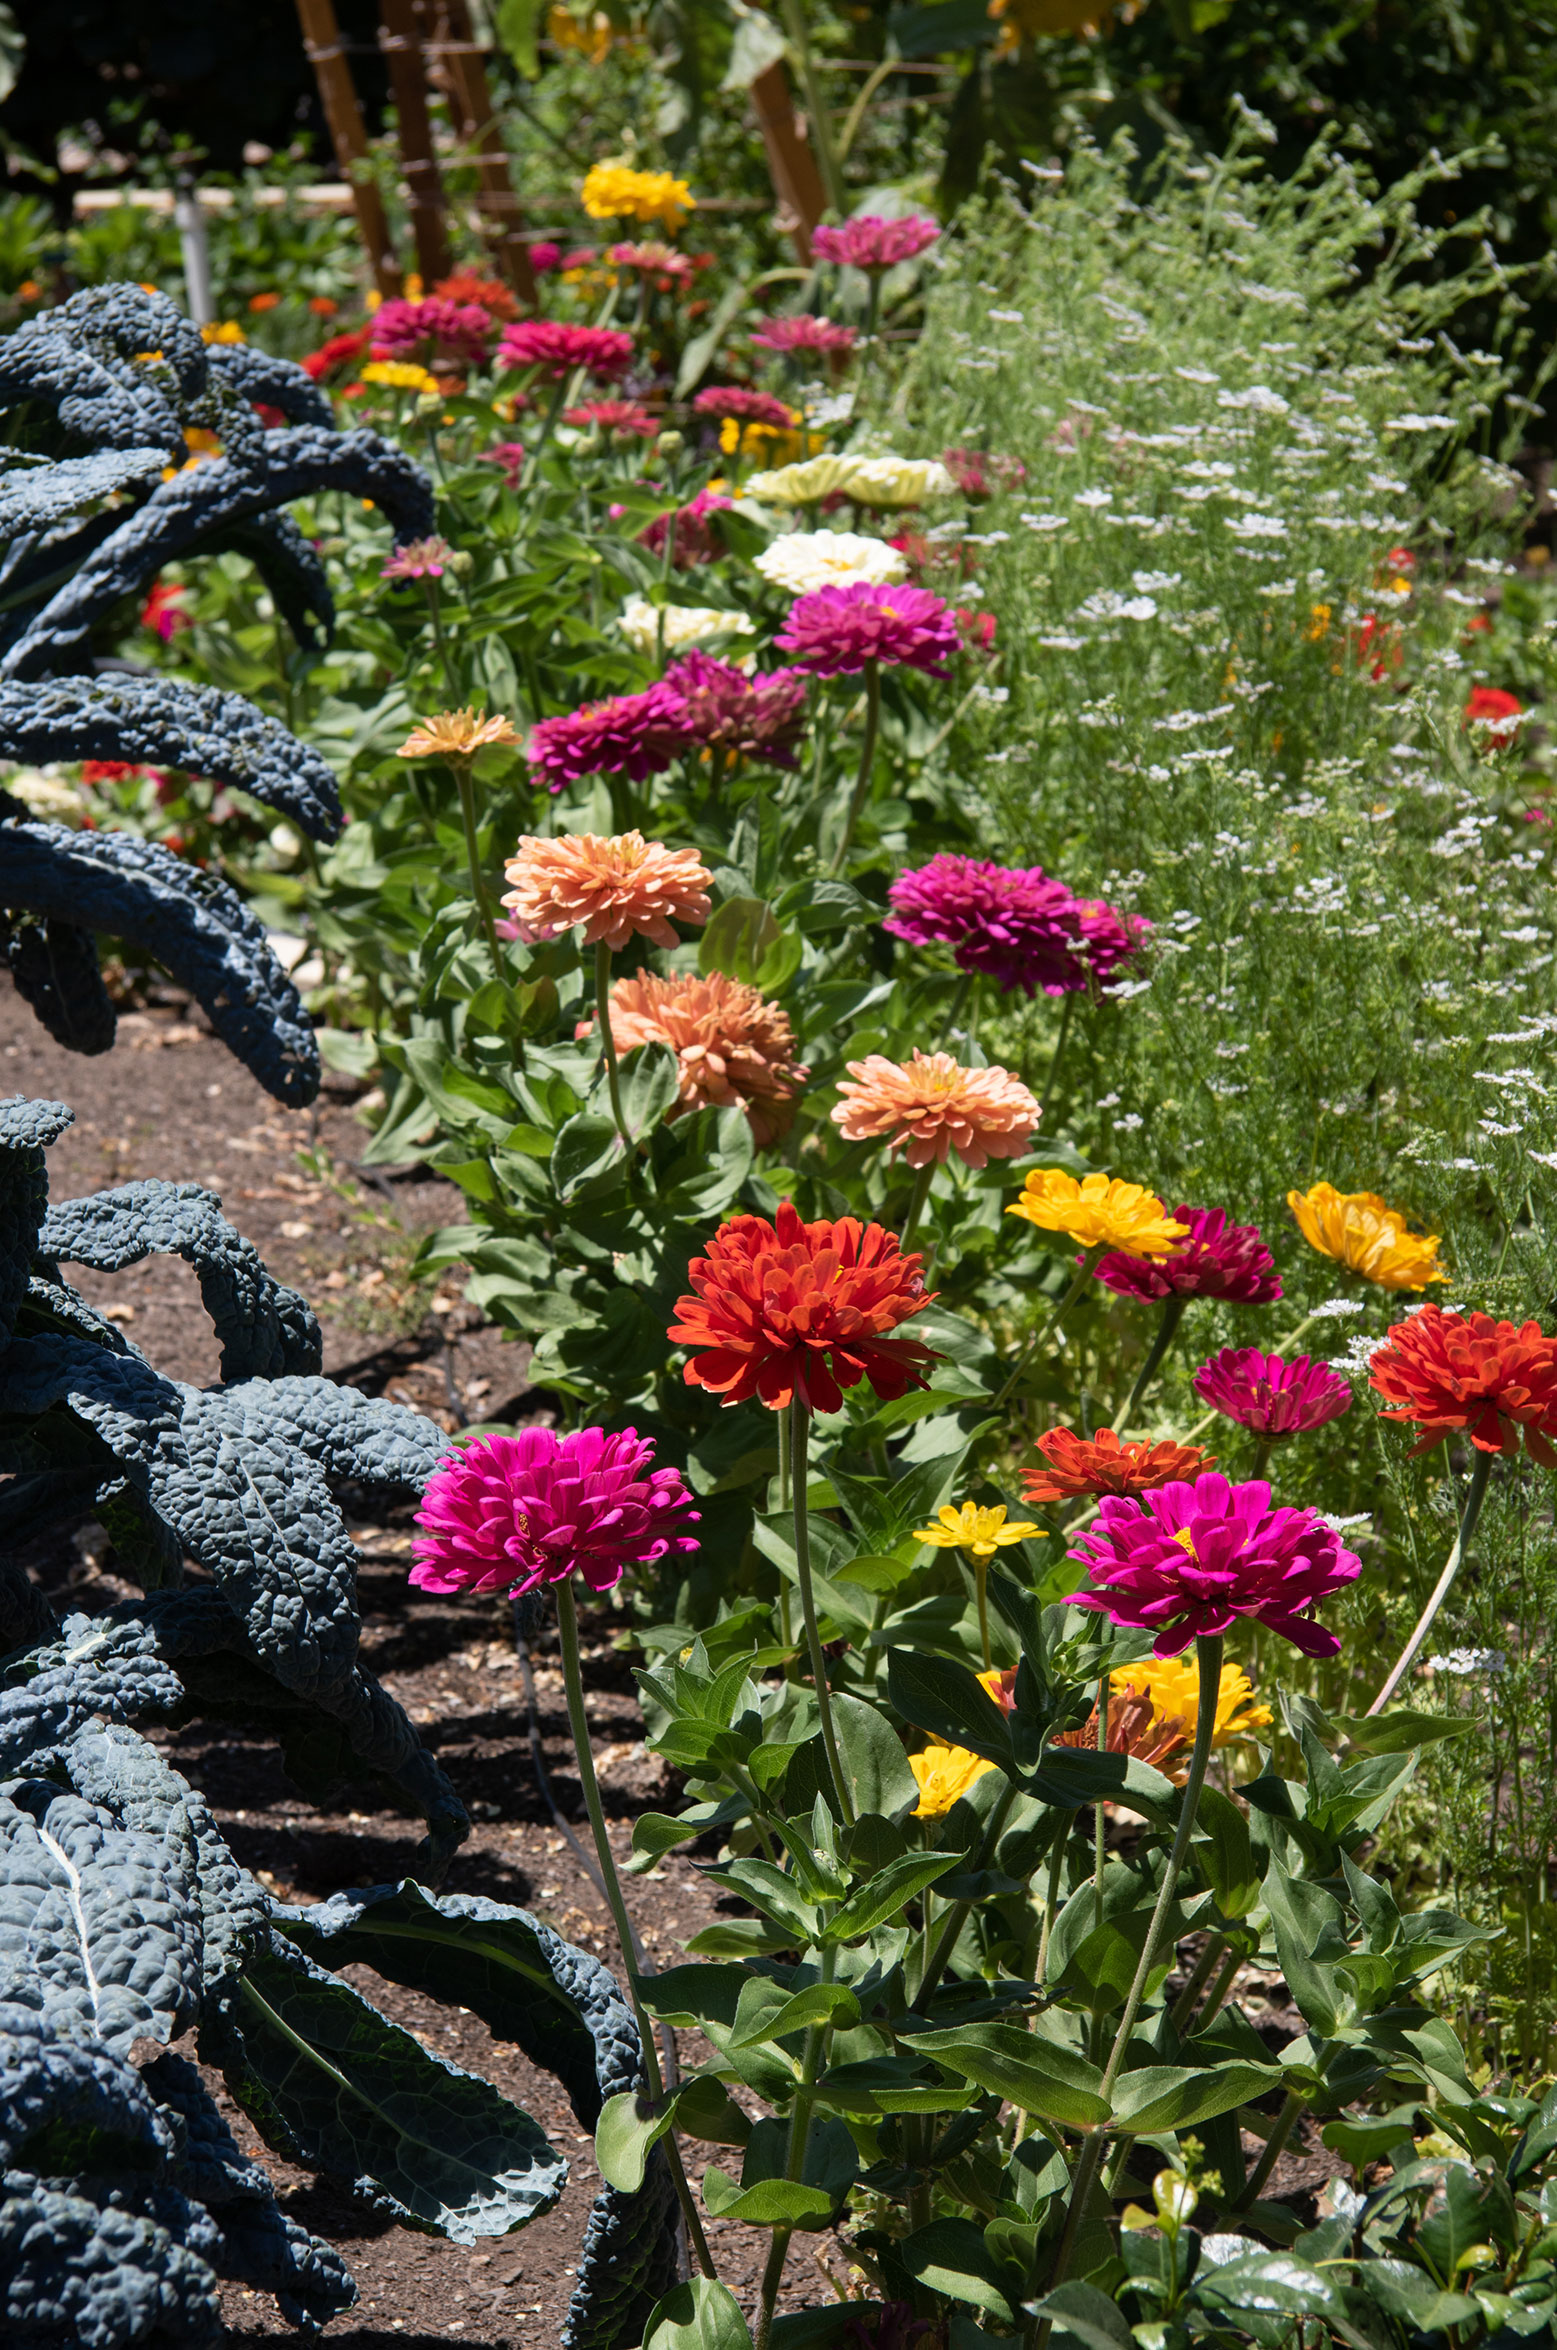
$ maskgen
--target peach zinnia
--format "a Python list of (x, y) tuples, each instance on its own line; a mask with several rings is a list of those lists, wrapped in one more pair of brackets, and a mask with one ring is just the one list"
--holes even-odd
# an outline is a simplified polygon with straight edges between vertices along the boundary
[(850, 1143), (882, 1136), (916, 1169), (946, 1161), (952, 1150), (968, 1165), (980, 1169), (992, 1158), (1009, 1158), (1024, 1152), (1041, 1120), (1040, 1106), (1028, 1088), (1010, 1072), (1000, 1067), (967, 1068), (943, 1051), (927, 1055), (916, 1049), (910, 1062), (898, 1065), (878, 1054), (848, 1065), (849, 1079), (839, 1083), (840, 1100), (830, 1115)]
[(711, 878), (696, 849), (673, 849), (633, 831), (619, 836), (569, 835), (547, 840), (524, 835), (505, 869), (510, 888), (502, 903), (512, 913), (516, 935), (527, 945), (547, 941), (582, 925), (584, 945), (602, 944), (619, 951), (636, 934), (669, 949), (680, 943), (673, 921), (704, 925), (712, 911), (706, 889)]
[(769, 1145), (793, 1123), (793, 1098), (809, 1071), (795, 1060), (796, 1042), (787, 1014), (753, 987), (720, 973), (663, 977), (647, 971), (615, 981), (610, 994), (611, 1031), (619, 1054), (653, 1042), (665, 1043), (678, 1057), (679, 1097), (673, 1116), (710, 1106), (745, 1108), (757, 1145)]
[(516, 745), (520, 739), (509, 720), (501, 715), (479, 716), (473, 709), (462, 708), (419, 721), (396, 755), (404, 759), (436, 758), (469, 759), (481, 748)]

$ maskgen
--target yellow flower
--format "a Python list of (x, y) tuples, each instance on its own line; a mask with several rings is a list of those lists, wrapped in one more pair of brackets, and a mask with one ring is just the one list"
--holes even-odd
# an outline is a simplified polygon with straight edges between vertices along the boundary
[[(858, 503), (875, 508), (918, 505), (927, 498), (946, 494), (956, 485), (939, 460), (915, 460), (889, 454), (874, 456), (859, 454), (809, 455), (804, 462), (780, 463), (776, 470), (753, 474), (747, 485), (750, 496), (785, 508), (811, 505), (840, 492)], [(811, 446), (820, 448), (822, 436), (814, 435)], [(791, 454), (802, 458), (806, 453), (798, 449)]]
[(201, 326), (202, 339), (208, 344), (234, 345), (244, 343), (246, 338), (241, 326), (235, 321), (209, 322)]
[[(1194, 1657), (1162, 1659), (1150, 1658), (1110, 1674), (1111, 1694), (1142, 1696), (1150, 1701), (1155, 1722), (1180, 1728), (1186, 1742), (1193, 1742), (1199, 1707), (1199, 1667)], [(1271, 1724), (1271, 1709), (1255, 1701), (1255, 1693), (1242, 1667), (1224, 1663), (1220, 1675), (1212, 1745), (1218, 1748)]]
[(1332, 606), (1323, 602), (1317, 602), (1311, 605), (1309, 622), (1304, 631), (1306, 641), (1315, 642), (1323, 640), (1329, 632), (1332, 616)]
[(666, 172), (641, 172), (621, 164), (602, 162), (591, 168), (580, 190), (584, 210), (592, 219), (632, 218), (641, 222), (658, 221), (673, 233), (697, 204), (687, 183)]
[(205, 428), (186, 427), (184, 433), (185, 444), (189, 453), (182, 467), (164, 467), (161, 478), (165, 481), (173, 480), (179, 472), (190, 470), (200, 464), (221, 458), (224, 453), (222, 445), (216, 434)]
[(1005, 1210), (1043, 1229), (1063, 1233), (1088, 1248), (1121, 1249), (1137, 1257), (1165, 1258), (1189, 1235), (1189, 1228), (1172, 1220), (1161, 1200), (1142, 1186), (1092, 1172), (1079, 1181), (1059, 1168), (1035, 1170), (1026, 1177), (1023, 1193)]
[(908, 1756), (910, 1766), (921, 1791), (913, 1817), (939, 1817), (950, 1811), (980, 1777), (996, 1767), (993, 1763), (968, 1751), (934, 1739), (924, 1751)]
[(1438, 1261), (1439, 1235), (1409, 1232), (1403, 1216), (1370, 1191), (1343, 1195), (1327, 1182), (1319, 1182), (1304, 1193), (1289, 1191), (1288, 1202), (1304, 1238), (1319, 1252), (1385, 1289), (1421, 1291), (1430, 1283), (1448, 1281), (1448, 1272)]
[(784, 466), (788, 460), (809, 457), (825, 446), (825, 436), (727, 416), (721, 422), (719, 443), (722, 453), (729, 455), (745, 450), (749, 452), (764, 452)]
[(373, 361), (361, 369), (361, 380), (369, 384), (421, 392), (438, 392), (437, 379), (425, 368), (409, 362)]
[(520, 739), (507, 717), (498, 715), (481, 718), (471, 709), (444, 712), (419, 723), (396, 754), (402, 758), (415, 759), (434, 757), (464, 759), (472, 757), (480, 748), (497, 745), (516, 745)]
[(609, 16), (601, 8), (590, 11), (582, 20), (567, 7), (558, 5), (549, 10), (546, 22), (547, 36), (559, 48), (583, 52), (590, 64), (599, 66), (609, 54), (615, 37)]
[(1036, 1522), (1019, 1520), (1008, 1523), (1006, 1506), (986, 1507), (965, 1501), (960, 1508), (945, 1504), (938, 1512), (938, 1524), (915, 1530), (915, 1540), (937, 1547), (967, 1549), (974, 1558), (989, 1559), (997, 1550), (1043, 1532)]

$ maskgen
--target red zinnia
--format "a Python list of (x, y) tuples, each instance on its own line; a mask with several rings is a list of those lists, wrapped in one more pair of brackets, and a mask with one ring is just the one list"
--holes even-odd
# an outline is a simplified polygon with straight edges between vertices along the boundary
[(1428, 1304), (1392, 1329), (1370, 1360), (1370, 1384), (1393, 1408), (1381, 1416), (1417, 1425), (1425, 1432), (1412, 1453), (1430, 1451), (1453, 1431), (1465, 1431), (1475, 1448), (1488, 1454), (1518, 1451), (1522, 1431), (1529, 1454), (1544, 1467), (1557, 1467), (1557, 1453), (1549, 1440), (1557, 1434), (1557, 1339), (1546, 1336), (1533, 1319), (1518, 1327), (1480, 1312), (1458, 1314)]
[(775, 1223), (754, 1214), (739, 1215), (720, 1226), (703, 1257), (693, 1258), (687, 1270), (692, 1292), (678, 1299), (668, 1336), (696, 1350), (684, 1369), (685, 1382), (722, 1394), (729, 1405), (755, 1396), (771, 1409), (785, 1408), (796, 1393), (813, 1412), (840, 1410), (843, 1390), (867, 1377), (876, 1395), (889, 1401), (927, 1383), (921, 1372), (935, 1357), (928, 1345), (889, 1334), (929, 1305), (919, 1253), (904, 1255), (896, 1234), (852, 1218), (804, 1223), (790, 1201), (780, 1202)]
[(738, 386), (715, 386), (698, 393), (692, 403), (695, 413), (719, 419), (734, 419), (743, 424), (756, 423), (778, 430), (791, 430), (799, 420), (795, 412), (788, 404), (765, 392)]
[(1524, 708), (1517, 696), (1505, 690), (1483, 686), (1472, 687), (1464, 710), (1463, 723), (1466, 727), (1477, 724), (1485, 725), (1489, 733), (1505, 741), (1512, 735), (1524, 713)]
[(1175, 1481), (1190, 1478), (1211, 1465), (1215, 1458), (1198, 1448), (1168, 1441), (1123, 1443), (1112, 1429), (1104, 1427), (1089, 1441), (1066, 1429), (1053, 1429), (1037, 1439), (1037, 1446), (1049, 1469), (1022, 1471), (1025, 1498), (1040, 1504), (1052, 1504), (1083, 1496), (1131, 1496)]
[(653, 438), (660, 429), (659, 420), (637, 401), (611, 399), (590, 402), (563, 411), (563, 422), (577, 428), (595, 427), (604, 432), (634, 435), (643, 438)]
[(534, 367), (559, 380), (581, 369), (603, 380), (613, 380), (625, 375), (633, 360), (633, 337), (622, 331), (569, 324), (551, 319), (530, 319), (506, 326), (499, 346), (498, 364), (514, 368)]

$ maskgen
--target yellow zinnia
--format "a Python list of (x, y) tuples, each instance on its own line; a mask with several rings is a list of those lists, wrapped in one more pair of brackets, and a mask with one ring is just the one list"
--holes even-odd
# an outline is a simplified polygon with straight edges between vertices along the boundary
[(424, 392), (438, 390), (437, 379), (426, 369), (412, 362), (375, 361), (363, 366), (360, 379), (366, 384)]
[(1290, 1191), (1287, 1198), (1303, 1237), (1319, 1252), (1385, 1289), (1420, 1291), (1430, 1283), (1448, 1281), (1448, 1273), (1438, 1261), (1439, 1235), (1410, 1233), (1403, 1217), (1372, 1192), (1341, 1194), (1329, 1183), (1319, 1182), (1304, 1193)]
[(989, 1559), (1000, 1549), (1042, 1532), (1037, 1522), (1020, 1520), (1008, 1522), (1006, 1506), (985, 1507), (968, 1501), (958, 1507), (946, 1504), (937, 1512), (937, 1524), (915, 1530), (915, 1540), (940, 1548), (962, 1547), (977, 1559)]
[(909, 1756), (910, 1767), (921, 1790), (913, 1817), (939, 1817), (950, 1811), (978, 1779), (996, 1767), (993, 1763), (969, 1751), (934, 1739), (924, 1751)]
[(1141, 1186), (1093, 1172), (1079, 1180), (1057, 1167), (1032, 1171), (1026, 1178), (1021, 1196), (1005, 1210), (1043, 1229), (1063, 1233), (1087, 1248), (1120, 1249), (1136, 1257), (1165, 1258), (1189, 1235), (1189, 1228), (1171, 1219), (1162, 1200)]
[[(1197, 1723), (1200, 1689), (1198, 1664), (1193, 1658), (1150, 1658), (1110, 1674), (1111, 1693), (1121, 1696), (1131, 1693), (1149, 1698), (1155, 1722), (1171, 1723), (1181, 1728), (1186, 1742), (1192, 1741)], [(1224, 1664), (1220, 1674), (1213, 1741), (1216, 1748), (1271, 1724), (1271, 1709), (1259, 1703), (1245, 1672), (1238, 1665)]]
[(697, 204), (687, 183), (666, 172), (641, 172), (621, 164), (605, 162), (594, 165), (582, 185), (581, 199), (584, 210), (592, 219), (632, 218), (641, 222), (658, 221), (673, 233)]

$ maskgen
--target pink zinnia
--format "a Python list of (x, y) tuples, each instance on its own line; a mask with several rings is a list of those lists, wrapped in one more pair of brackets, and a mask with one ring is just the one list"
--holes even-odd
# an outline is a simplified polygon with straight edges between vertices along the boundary
[(521, 1594), (565, 1581), (576, 1572), (596, 1594), (613, 1588), (628, 1568), (653, 1564), (670, 1553), (695, 1551), (700, 1545), (685, 1529), (700, 1518), (677, 1469), (653, 1467), (654, 1445), (631, 1428), (614, 1435), (590, 1426), (566, 1435), (537, 1426), (512, 1437), (480, 1437), (441, 1464), (427, 1484), (418, 1514), (411, 1585), (439, 1594), (472, 1591)]
[(1227, 1349), (1216, 1354), (1194, 1374), (1192, 1383), (1198, 1395), (1215, 1410), (1267, 1440), (1315, 1430), (1350, 1409), (1352, 1393), (1349, 1383), (1326, 1365), (1303, 1355), (1290, 1361), (1252, 1348)]
[(788, 404), (767, 393), (739, 386), (715, 386), (698, 393), (693, 402), (695, 413), (713, 418), (738, 420), (742, 425), (755, 423), (779, 430), (790, 430), (797, 424), (796, 415)]
[(944, 450), (942, 461), (960, 490), (969, 498), (983, 498), (1003, 490), (1012, 489), (1027, 481), (1026, 465), (1016, 457), (961, 448)]
[(370, 329), (374, 355), (390, 359), (410, 358), (429, 345), (472, 363), (486, 357), (494, 322), (486, 309), (477, 303), (461, 303), (436, 294), (419, 300), (390, 299), (382, 303), (372, 319)]
[(548, 319), (530, 319), (506, 326), (499, 347), (499, 364), (514, 368), (536, 368), (558, 380), (581, 369), (603, 380), (617, 380), (626, 373), (633, 359), (633, 337), (621, 331), (574, 325)]
[(739, 754), (760, 753), (776, 765), (794, 768), (809, 681), (802, 671), (787, 669), (749, 674), (733, 664), (693, 649), (668, 667), (662, 683), (680, 697), (689, 733), (697, 742)]
[(399, 580), (441, 577), (449, 565), (453, 550), (444, 538), (435, 535), (424, 539), (405, 543), (397, 548), (382, 567), (381, 578)]
[(525, 452), (522, 444), (512, 441), (498, 443), (482, 454), (481, 461), (499, 464), (504, 468), (506, 485), (510, 488), (517, 488), (525, 459)]
[(537, 723), (531, 731), (525, 755), (554, 793), (586, 775), (618, 773), (638, 782), (666, 768), (693, 740), (682, 697), (661, 680), (642, 692), (601, 701)]
[(1242, 1618), (1251, 1618), (1313, 1657), (1337, 1654), (1341, 1643), (1311, 1617), (1314, 1607), (1357, 1578), (1361, 1562), (1314, 1510), (1271, 1507), (1271, 1488), (1261, 1480), (1234, 1486), (1218, 1472), (1203, 1472), (1191, 1482), (1171, 1482), (1138, 1499), (1104, 1496), (1093, 1525), (1069, 1554), (1088, 1568), (1091, 1588), (1068, 1595), (1067, 1603), (1105, 1614), (1120, 1626), (1153, 1630), (1157, 1656), (1179, 1655), (1197, 1638), (1224, 1634)]
[(1172, 1255), (1158, 1262), (1113, 1250), (1095, 1267), (1096, 1277), (1116, 1293), (1157, 1301), (1173, 1296), (1217, 1298), (1239, 1303), (1266, 1304), (1281, 1299), (1283, 1286), (1274, 1271), (1274, 1261), (1257, 1228), (1229, 1225), (1225, 1211), (1180, 1205), (1173, 1209), (1174, 1220), (1189, 1227), (1190, 1237), (1179, 1244)]
[(729, 496), (705, 489), (671, 515), (656, 515), (639, 535), (639, 542), (657, 557), (663, 555), (668, 530), (673, 520), (675, 528), (673, 566), (680, 571), (714, 559), (726, 551), (722, 542), (717, 542), (707, 525), (706, 517), (713, 512), (731, 508), (734, 502)]
[(947, 944), (959, 969), (992, 976), (1003, 990), (1062, 995), (1105, 982), (1121, 958), (1139, 945), (1148, 925), (1132, 917), (1131, 926), (1109, 909), (1076, 898), (1066, 886), (1037, 868), (1011, 868), (942, 851), (922, 867), (899, 874), (888, 891), (892, 912), (882, 926), (891, 934), (915, 945)]
[(594, 427), (604, 432), (628, 434), (652, 439), (660, 429), (659, 420), (639, 403), (629, 400), (609, 399), (586, 403), (563, 411), (563, 423), (580, 428)]
[(812, 231), (812, 250), (816, 259), (870, 271), (881, 270), (916, 257), (940, 236), (939, 224), (928, 216), (914, 215), (892, 220), (872, 215), (857, 215), (838, 227), (822, 225)]
[(562, 257), (560, 246), (553, 241), (541, 239), (530, 246), (528, 256), (532, 270), (537, 275), (547, 274), (556, 270)]
[(845, 587), (825, 587), (798, 598), (774, 644), (817, 675), (832, 676), (860, 671), (873, 662), (889, 666), (912, 666), (936, 676), (948, 675), (945, 665), (961, 649), (956, 620), (945, 602), (928, 591), (908, 586), (858, 582)]
[(810, 313), (795, 316), (770, 318), (752, 331), (750, 339), (754, 346), (780, 353), (830, 355), (851, 351), (857, 339), (856, 329)]

